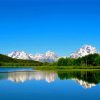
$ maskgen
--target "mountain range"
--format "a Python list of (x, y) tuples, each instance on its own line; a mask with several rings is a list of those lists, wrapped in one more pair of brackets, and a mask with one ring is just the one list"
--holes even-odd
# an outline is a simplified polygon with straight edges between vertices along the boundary
[(7, 56), (18, 59), (31, 60), (33, 60), (43, 62), (52, 62), (57, 61), (58, 57), (54, 52), (48, 51), (46, 53), (42, 54), (35, 54), (37, 55), (28, 54), (23, 51), (14, 51), (8, 54), (7, 55)]
[[(18, 59), (31, 60), (33, 60), (43, 62), (54, 62), (58, 60), (58, 59), (62, 57), (58, 57), (54, 52), (48, 51), (46, 53), (42, 54), (38, 54), (32, 55), (34, 54), (28, 54), (23, 51), (14, 51), (8, 54), (7, 55), (7, 56)], [(96, 48), (90, 45), (85, 45), (83, 46), (76, 51), (71, 54), (70, 57), (73, 58), (77, 58), (85, 56), (91, 54), (93, 54), (97, 53), (97, 52)]]

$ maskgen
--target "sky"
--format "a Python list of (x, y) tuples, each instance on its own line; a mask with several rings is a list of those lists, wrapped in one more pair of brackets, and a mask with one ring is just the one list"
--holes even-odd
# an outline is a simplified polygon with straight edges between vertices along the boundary
[(83, 45), (88, 44), (95, 46), (100, 52), (100, 4), (100, 0), (0, 0), (0, 53), (9, 53), (9, 52), (17, 50), (22, 51), (22, 50), (28, 53), (32, 53), (33, 54), (38, 53), (42, 53), (48, 51), (48, 50), (56, 52), (59, 55), (63, 55), (61, 56), (68, 55), (75, 51)]

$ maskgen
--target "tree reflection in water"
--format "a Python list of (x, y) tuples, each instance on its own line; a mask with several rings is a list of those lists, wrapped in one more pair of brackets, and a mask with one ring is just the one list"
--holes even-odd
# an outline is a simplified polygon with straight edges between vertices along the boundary
[(90, 87), (94, 86), (100, 82), (100, 71), (36, 71), (32, 72), (14, 72), (4, 73), (0, 73), (0, 80), (7, 79), (5, 80), (9, 80), (13, 82), (18, 82), (16, 83), (21, 82), (22, 82), (22, 83), (29, 80), (44, 80), (49, 83), (53, 82), (58, 78), (61, 80), (67, 80), (69, 79), (74, 81), (80, 85), (86, 88), (92, 88)]

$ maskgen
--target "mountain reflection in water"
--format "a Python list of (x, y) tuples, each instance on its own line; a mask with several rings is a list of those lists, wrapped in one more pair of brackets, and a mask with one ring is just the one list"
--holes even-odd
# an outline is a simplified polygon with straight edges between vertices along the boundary
[(22, 83), (29, 80), (44, 80), (49, 83), (56, 81), (56, 79), (64, 80), (68, 80), (69, 79), (76, 82), (78, 84), (85, 88), (90, 88), (94, 86), (100, 82), (100, 72), (98, 71), (63, 71), (65, 72), (61, 71), (56, 72), (54, 71), (35, 71), (33, 72), (14, 72), (4, 73), (0, 73), (0, 80), (5, 80), (3, 79), (8, 80), (9, 80), (13, 82), (20, 83), (18, 82), (22, 82)]
[(8, 76), (8, 80), (10, 80), (16, 82), (25, 82), (27, 80), (44, 80), (49, 83), (54, 81), (56, 79), (57, 75), (57, 73), (53, 72), (44, 72), (40, 71), (37, 71), (33, 72), (17, 72), (9, 73)]

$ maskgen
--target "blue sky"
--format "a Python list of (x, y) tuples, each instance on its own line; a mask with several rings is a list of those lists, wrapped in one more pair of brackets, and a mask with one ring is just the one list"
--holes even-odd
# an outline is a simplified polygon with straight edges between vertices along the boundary
[(72, 52), (74, 51), (81, 46), (85, 44), (90, 44), (97, 47), (97, 48), (100, 52), (100, 44), (99, 46), (100, 40), (100, 1), (98, 0), (0, 0), (0, 53), (7, 53), (16, 50), (23, 50), (29, 53), (36, 53), (40, 52), (41, 53), (50, 50), (55, 52), (59, 55), (68, 55)]

